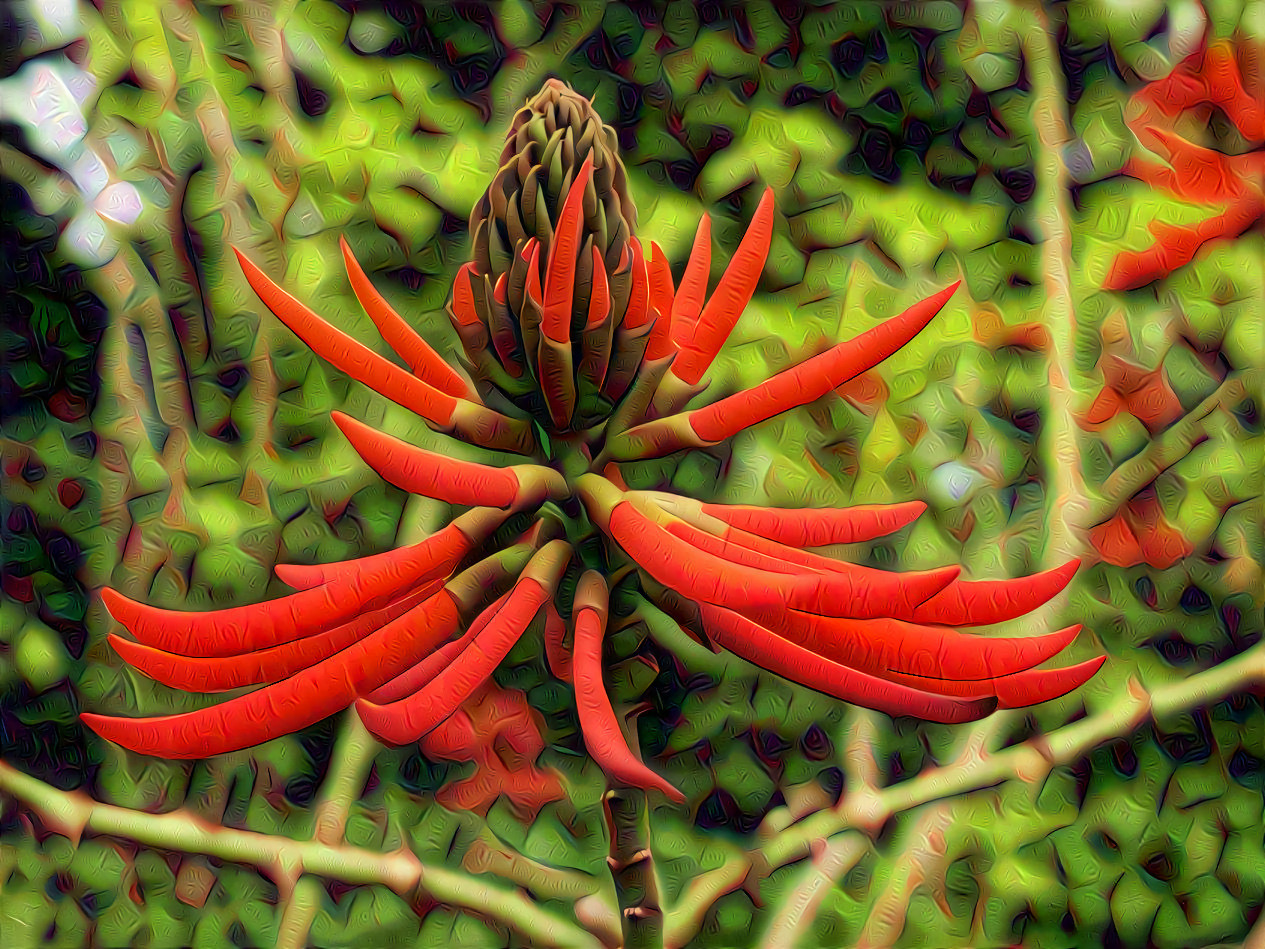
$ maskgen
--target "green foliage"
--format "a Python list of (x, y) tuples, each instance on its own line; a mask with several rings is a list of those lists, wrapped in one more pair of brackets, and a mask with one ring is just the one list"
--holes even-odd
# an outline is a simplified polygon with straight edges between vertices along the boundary
[[(581, 4), (568, 16), (526, 2), (455, 5), (346, 3), (80, 3), (72, 25), (20, 21), (2, 83), (70, 48), (92, 85), (82, 104), (86, 133), (63, 152), (46, 151), (35, 126), (8, 125), (0, 157), (5, 219), (0, 547), (0, 725), (6, 762), (55, 786), (147, 812), (181, 807), (210, 822), (303, 839), (331, 764), (334, 722), (213, 762), (164, 762), (132, 755), (83, 731), (80, 709), (164, 714), (201, 704), (126, 669), (104, 640), (112, 625), (92, 592), (106, 584), (164, 607), (204, 610), (281, 595), (273, 564), (327, 562), (387, 549), (434, 525), (446, 512), (417, 506), (369, 471), (327, 420), (335, 407), (430, 448), (462, 451), (314, 357), (250, 295), (229, 247), (239, 246), (352, 336), (387, 354), (348, 290), (337, 242), (344, 234), (385, 297), (455, 363), (456, 341), (441, 310), (470, 240), (464, 222), (494, 171), (507, 118), (548, 74), (570, 81), (619, 132), (642, 231), (663, 246), (679, 279), (700, 213), (713, 215), (715, 281), (765, 186), (774, 188), (779, 215), (762, 286), (710, 376), (709, 398), (747, 386), (961, 278), (965, 285), (930, 330), (855, 386), (741, 435), (731, 446), (629, 471), (710, 501), (791, 506), (926, 500), (930, 510), (896, 536), (830, 553), (896, 570), (960, 563), (970, 579), (1043, 568), (1052, 485), (1050, 362), (1065, 366), (1082, 416), (1103, 385), (1104, 341), (1122, 321), (1134, 362), (1161, 372), (1185, 416), (1216, 395), (1229, 378), (1264, 371), (1260, 230), (1212, 248), (1157, 286), (1121, 295), (1098, 289), (1117, 251), (1147, 246), (1150, 221), (1195, 221), (1199, 213), (1116, 173), (1134, 146), (1123, 119), (1129, 93), (1167, 70), (1196, 27), (1192, 4), (1052, 4), (1067, 102), (1074, 352), (1023, 344), (1018, 330), (1043, 320), (1047, 215), (1035, 189), (1040, 142), (1019, 34), (1028, 8), (1010, 4)], [(804, 944), (854, 945), (881, 899), (904, 899), (895, 944), (1196, 946), (1241, 939), (1265, 902), (1265, 712), (1257, 698), (1236, 696), (1118, 737), (1030, 786), (1021, 782), (950, 799), (943, 845), (923, 887), (903, 896), (891, 889), (920, 840), (924, 808), (898, 814), (821, 901)], [(1104, 520), (1144, 490), (1193, 550), (1171, 567), (1088, 565), (1058, 615), (1087, 627), (1073, 660), (1101, 643), (1110, 663), (1077, 695), (997, 720), (999, 748), (1112, 707), (1133, 678), (1156, 690), (1227, 661), (1261, 638), (1261, 473), (1265, 451), (1259, 374), (1245, 395), (1215, 409), (1158, 476), (1118, 488), (1120, 467), (1168, 444), (1128, 412), (1079, 433), (1081, 467)], [(650, 703), (636, 723), (647, 760), (687, 794), (690, 808), (656, 810), (648, 833), (667, 903), (845, 790), (844, 748), (858, 712), (695, 643), (655, 610), (619, 642), (618, 692)], [(282, 893), (258, 870), (105, 838), (37, 834), (14, 799), (0, 807), (4, 945), (273, 945)], [(549, 746), (539, 763), (562, 775), (569, 799), (528, 823), (501, 802), (481, 821), (437, 805), (434, 796), (472, 766), (429, 761), (415, 748), (381, 750), (345, 828), (347, 841), (376, 851), (407, 844), (422, 859), (458, 867), (480, 828), (535, 861), (607, 878), (602, 776), (583, 755), (569, 690), (546, 676), (538, 652), (515, 653), (498, 676), (544, 713)], [(385, 887), (323, 885), (309, 938), (314, 945), (505, 945), (504, 932), (473, 914), (411, 904)], [(772, 868), (715, 902), (693, 945), (750, 946), (799, 879), (797, 866)], [(881, 718), (871, 746), (883, 780), (905, 781), (960, 754), (966, 730)], [(110, 219), (75, 170), (89, 153), (140, 197), (134, 221)], [(1203, 4), (1212, 36), (1262, 37), (1259, 10), (1232, 0)], [(574, 903), (541, 896), (540, 903), (567, 918)]]

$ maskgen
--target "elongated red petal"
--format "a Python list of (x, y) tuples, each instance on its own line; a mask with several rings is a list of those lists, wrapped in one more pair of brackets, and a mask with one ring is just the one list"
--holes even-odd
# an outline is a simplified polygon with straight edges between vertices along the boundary
[[(806, 573), (847, 578), (852, 583), (862, 588), (891, 589), (898, 585), (941, 582), (946, 575), (943, 570), (926, 573), (892, 573), (841, 561), (834, 561), (784, 548), (772, 541), (759, 542), (759, 538), (749, 535), (736, 542), (728, 538), (741, 535), (741, 531), (731, 530), (722, 538), (682, 520), (674, 519), (663, 526), (672, 534), (701, 551), (733, 564), (777, 574), (803, 577)], [(902, 619), (911, 619), (919, 607), (905, 608), (893, 600), (887, 615)], [(744, 540), (755, 541), (751, 547), (742, 545)], [(945, 589), (951, 589), (955, 584), (950, 583)], [(950, 573), (958, 568), (948, 568)]]
[(966, 681), (925, 677), (890, 671), (884, 674), (893, 681), (938, 694), (949, 695), (977, 695), (982, 688), (986, 693), (998, 696), (998, 708), (1021, 708), (1053, 700), (1069, 693), (1083, 685), (1097, 673), (1106, 660), (1104, 655), (1069, 667), (1044, 670), (1028, 670), (996, 678)]
[(446, 644), (368, 695), (368, 701), (380, 705), (398, 701), (414, 693), (426, 685), (460, 656), (474, 639), (497, 614), (510, 596), (508, 592), (497, 599), (479, 615), (463, 636)]
[(351, 645), (436, 593), (443, 584), (443, 580), (436, 580), (384, 607), (362, 614), (349, 622), (289, 643), (238, 655), (214, 658), (190, 657), (160, 650), (110, 634), (107, 639), (122, 658), (147, 676), (173, 688), (202, 693), (226, 691), (257, 684), (277, 681), (326, 658)]
[[(609, 458), (622, 461), (657, 458), (683, 449), (707, 447), (787, 410), (813, 401), (891, 355), (924, 328), (959, 284), (955, 285), (862, 335), (807, 360), (750, 389), (739, 392), (706, 407), (640, 424), (614, 436), (605, 450)], [(671, 364), (675, 369), (679, 358)]]
[(546, 605), (546, 616), (543, 637), (547, 661), (552, 675), (561, 682), (571, 682), (573, 673), (572, 657), (565, 646), (566, 625), (551, 599)]
[(569, 190), (560, 212), (557, 227), (549, 253), (546, 270), (541, 331), (547, 338), (557, 343), (568, 343), (570, 339), (570, 327), (574, 289), (576, 264), (579, 252), (583, 223), (582, 208), (585, 190), (593, 172), (593, 160), (590, 152)]
[(460, 267), (454, 280), (453, 291), (453, 312), (460, 324), (466, 326), (474, 326), (481, 322), (474, 301), (473, 279), (478, 279), (474, 274), (474, 266), (473, 262), (468, 262)]
[(435, 351), (390, 305), (369, 280), (353, 254), (345, 238), (340, 237), (340, 244), (349, 278), (354, 292), (365, 311), (372, 319), (385, 340), (419, 378), (435, 388), (457, 398), (470, 398), (473, 394), (466, 383)]
[(830, 349), (774, 376), (766, 382), (689, 413), (690, 426), (703, 442), (716, 443), (789, 409), (812, 402), (887, 358), (905, 345), (927, 326), (959, 286), (959, 282), (853, 339)]
[(1079, 567), (1079, 560), (1073, 560), (1063, 566), (1032, 576), (1000, 581), (957, 581), (919, 605), (908, 618), (916, 622), (943, 624), (953, 626), (979, 626), (1003, 622), (1025, 615), (1051, 599), (1066, 587)]
[[(553, 541), (540, 551), (517, 582), (508, 599), (458, 657), (416, 693), (385, 706), (362, 699), (356, 703), (357, 711), (366, 727), (381, 740), (395, 744), (403, 744), (417, 740), (449, 716), (488, 678), (521, 636), (535, 615), (550, 596), (569, 555), (560, 553), (571, 549), (563, 541)], [(540, 576), (529, 575), (534, 568), (542, 571)]]
[(533, 581), (521, 581), (496, 616), (459, 656), (416, 693), (386, 705), (380, 705), (366, 699), (356, 701), (357, 712), (368, 730), (382, 742), (399, 745), (417, 741), (450, 715), (486, 680), (524, 632), (543, 602), (545, 595)]
[(780, 608), (784, 606), (832, 615), (860, 618), (888, 616), (894, 610), (909, 610), (955, 579), (959, 572), (956, 567), (916, 574), (884, 574), (859, 576), (843, 574), (773, 574), (729, 562), (700, 551), (650, 520), (626, 501), (619, 502), (610, 513), (608, 529), (611, 536), (656, 580), (690, 597), (725, 606), (744, 604)]
[(656, 243), (651, 242), (652, 258), (647, 262), (649, 286), (649, 303), (654, 321), (645, 355), (647, 360), (659, 360), (677, 351), (672, 340), (672, 305), (675, 292), (670, 267), (663, 251)]
[(872, 675), (827, 659), (782, 638), (737, 613), (703, 603), (699, 605), (709, 634), (715, 642), (764, 669), (826, 694), (894, 716), (908, 715), (943, 723), (962, 723), (986, 717), (997, 707), (997, 700), (987, 696), (983, 688), (965, 699), (934, 694)]
[(692, 385), (698, 382), (724, 344), (750, 300), (759, 281), (771, 242), (774, 216), (773, 192), (771, 188), (766, 190), (746, 232), (718, 285), (699, 316), (688, 342), (681, 350), (670, 371), (684, 382)]
[(678, 349), (688, 348), (703, 306), (710, 274), (711, 258), (711, 244), (710, 218), (705, 212), (700, 220), (682, 280), (673, 300), (671, 319), (673, 341)]
[(519, 494), (520, 484), (512, 468), (499, 468), (453, 458), (428, 451), (378, 431), (338, 411), (333, 411), (330, 416), (362, 458), (387, 481), (408, 492), (459, 505), (509, 507)]
[(962, 633), (948, 627), (921, 625), (882, 616), (864, 620), (756, 604), (732, 607), (761, 625), (811, 651), (841, 663), (877, 675), (885, 675), (888, 670), (941, 679), (978, 680), (994, 678), (1033, 668), (1063, 650), (1075, 639), (1081, 628), (1079, 624), (1050, 634), (1026, 637), (996, 637)]
[[(805, 568), (810, 572), (847, 573), (855, 569), (853, 565), (779, 542), (732, 526), (724, 520), (708, 514), (705, 505), (669, 495), (650, 493), (648, 502), (686, 521), (695, 527), (724, 539), (729, 544), (780, 562), (785, 566), (778, 572), (797, 572), (794, 568)], [(731, 550), (732, 558), (741, 557), (743, 563), (749, 562), (748, 558)]]
[(635, 330), (646, 324), (650, 317), (649, 303), (650, 297), (649, 275), (639, 241), (633, 238), (632, 284), (629, 301), (622, 325), (627, 330)]
[(702, 504), (702, 512), (718, 518), (735, 527), (793, 547), (816, 547), (865, 541), (897, 531), (910, 523), (926, 510), (926, 503), (915, 501), (886, 505), (860, 505), (848, 508), (775, 509), (741, 505)]
[(471, 440), (478, 433), (476, 443), (485, 447), (525, 454), (532, 450), (533, 438), (528, 423), (510, 418), (483, 406), (457, 399), (401, 369), (326, 322), (271, 281), (260, 269), (234, 248), (236, 254), (249, 283), (268, 308), (316, 353), (342, 371), (387, 398), (416, 413), (440, 429)]
[(381, 394), (440, 426), (447, 426), (451, 421), (456, 402), (455, 398), (410, 375), (325, 321), (279, 287), (238, 250), (234, 249), (248, 282), (268, 308), (315, 352), (338, 368)]
[(249, 747), (304, 728), (350, 705), (357, 696), (377, 688), (451, 636), (459, 621), (458, 605), (448, 593), (442, 591), (358, 642), (282, 681), (237, 698), (198, 711), (162, 717), (124, 718), (82, 712), (81, 720), (102, 737), (137, 752), (173, 759), (203, 758)]
[(812, 569), (786, 560), (781, 560), (769, 555), (728, 541), (683, 521), (678, 521), (666, 526), (668, 531), (699, 550), (735, 564), (780, 574), (796, 575)]
[(573, 681), (582, 733), (589, 754), (607, 774), (623, 785), (642, 788), (656, 788), (678, 804), (686, 799), (681, 792), (637, 758), (626, 742), (603, 683), (601, 651), (605, 625), (604, 614), (595, 608), (577, 608), (574, 620), (575, 631)]
[(592, 250), (593, 272), (593, 281), (586, 324), (586, 329), (593, 329), (608, 318), (610, 311), (610, 299), (609, 284), (602, 255), (600, 249), (594, 245)]
[(592, 268), (593, 278), (587, 322), (583, 337), (583, 350), (578, 368), (579, 377), (599, 391), (609, 369), (614, 327), (611, 310), (611, 291), (602, 255), (595, 245), (592, 250)]
[(277, 600), (210, 612), (183, 612), (146, 606), (107, 588), (101, 595), (110, 614), (139, 640), (157, 648), (186, 655), (209, 657), (232, 655), (283, 644), (342, 623), (365, 610), (379, 607), (411, 586), (449, 575), (454, 566), (504, 520), (506, 513), (481, 510), (464, 515), (429, 538), (337, 580)]
[(323, 564), (277, 564), (274, 568), (276, 575), (289, 586), (299, 590), (304, 590), (337, 580), (359, 582), (358, 578), (369, 576), (372, 571), (395, 564), (407, 564), (414, 555), (415, 544), (405, 547), (391, 549), (374, 555)]

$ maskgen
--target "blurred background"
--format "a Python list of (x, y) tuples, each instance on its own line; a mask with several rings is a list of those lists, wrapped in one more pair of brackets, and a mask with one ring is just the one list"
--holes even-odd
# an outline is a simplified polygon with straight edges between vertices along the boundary
[[(894, 537), (838, 551), (859, 562), (905, 570), (960, 563), (967, 578), (1016, 576), (1082, 557), (1074, 587), (1022, 631), (1085, 623), (1067, 662), (1107, 652), (1105, 669), (1074, 696), (965, 727), (936, 726), (857, 710), (651, 630), (618, 669), (622, 689), (648, 703), (638, 722), (645, 757), (689, 796), (688, 807), (658, 809), (650, 829), (670, 946), (1206, 946), (1243, 941), (1265, 903), (1265, 713), (1262, 709), (1262, 435), (1265, 4), (1255, 2), (601, 3), (95, 2), (16, 0), (0, 5), (0, 181), (4, 203), (0, 657), (0, 930), (5, 946), (524, 945), (534, 940), (479, 906), (517, 893), (591, 940), (616, 938), (580, 898), (606, 879), (600, 772), (583, 757), (571, 696), (527, 647), (512, 653), (496, 679), (542, 713), (543, 767), (561, 779), (567, 799), (526, 815), (502, 797), (471, 812), (452, 791), (480, 765), (427, 759), (415, 748), (379, 749), (346, 802), (346, 844), (378, 852), (402, 847), (489, 890), (466, 907), (347, 880), (307, 881), (301, 927), (285, 926), (289, 887), (267, 868), (184, 849), (174, 837), (54, 833), (28, 806), (67, 791), (149, 814), (169, 811), (267, 835), (306, 839), (338, 756), (341, 716), (259, 748), (192, 764), (133, 756), (80, 726), (80, 710), (160, 714), (203, 704), (130, 671), (104, 642), (112, 624), (94, 593), (105, 584), (157, 606), (202, 610), (282, 595), (274, 563), (342, 560), (414, 541), (452, 516), (446, 506), (400, 493), (364, 465), (328, 420), (334, 407), (431, 448), (445, 444), (420, 423), (315, 357), (251, 295), (229, 247), (239, 246), (321, 314), (380, 352), (387, 351), (350, 292), (337, 244), (344, 234), (380, 291), (445, 355), (459, 348), (443, 308), (469, 248), (468, 214), (492, 178), (510, 116), (551, 76), (570, 82), (617, 129), (643, 241), (657, 240), (680, 276), (701, 213), (712, 214), (717, 277), (766, 187), (775, 189), (778, 216), (769, 261), (756, 296), (711, 374), (711, 394), (747, 386), (961, 278), (965, 287), (911, 346), (835, 394), (665, 469), (662, 478), (701, 499), (798, 507), (925, 499), (930, 510)], [(849, 790), (894, 787), (874, 828), (831, 824)], [(786, 830), (815, 820), (835, 836), (788, 844)], [(933, 768), (962, 778), (935, 792)], [(574, 871), (531, 880), (523, 866)]]

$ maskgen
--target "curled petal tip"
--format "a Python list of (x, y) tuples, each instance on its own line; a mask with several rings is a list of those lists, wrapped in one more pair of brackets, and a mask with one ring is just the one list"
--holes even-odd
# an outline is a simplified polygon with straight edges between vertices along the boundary
[(389, 714), (383, 705), (377, 704), (366, 698), (357, 698), (354, 704), (355, 712), (370, 733), (377, 739), (385, 743), (395, 745), (403, 744), (398, 735), (388, 734), (391, 730)]
[(109, 729), (109, 723), (112, 717), (89, 712), (81, 712), (79, 716), (80, 720), (97, 734), (103, 737), (109, 737), (106, 733)]
[(999, 707), (1006, 709), (1027, 707), (1055, 700), (1069, 694), (1082, 686), (1097, 674), (1106, 660), (1106, 656), (1100, 656), (1072, 666), (1057, 669), (1023, 672), (1014, 677), (1014, 684), (1008, 687), (1008, 679), (997, 680), (999, 700)]

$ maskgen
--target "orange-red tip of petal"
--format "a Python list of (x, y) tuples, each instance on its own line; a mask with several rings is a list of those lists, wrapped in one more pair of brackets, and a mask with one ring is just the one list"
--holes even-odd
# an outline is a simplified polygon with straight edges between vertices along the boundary
[(127, 741), (127, 734), (130, 723), (137, 720), (88, 712), (81, 712), (79, 717), (82, 722), (100, 737), (129, 749), (134, 748), (133, 744)]
[(408, 742), (399, 740), (400, 736), (392, 734), (394, 730), (391, 717), (384, 707), (365, 698), (357, 698), (355, 702), (355, 709), (356, 713), (367, 729), (378, 739), (386, 743), (400, 745)]
[(669, 799), (678, 804), (684, 803), (686, 799), (684, 794), (674, 786), (665, 780), (658, 787)]
[(1034, 680), (1027, 688), (1036, 690), (1021, 689), (1017, 694), (1011, 695), (1003, 688), (999, 688), (999, 709), (1022, 708), (1058, 699), (1076, 690), (1093, 678), (1105, 663), (1107, 657), (1103, 655), (1062, 669), (1023, 672), (1017, 675), (1043, 680), (1039, 686)]
[(118, 622), (123, 622), (122, 615), (132, 601), (112, 588), (106, 587), (101, 592), (101, 598), (103, 603), (113, 619)]

